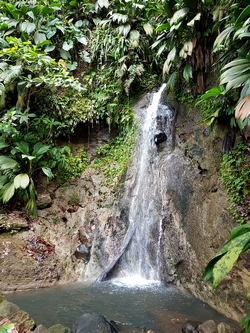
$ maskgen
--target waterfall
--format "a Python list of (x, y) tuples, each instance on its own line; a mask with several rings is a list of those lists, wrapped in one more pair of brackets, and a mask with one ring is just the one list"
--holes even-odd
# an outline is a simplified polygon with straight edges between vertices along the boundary
[(126, 194), (129, 205), (128, 210), (128, 221), (129, 227), (119, 252), (117, 256), (103, 273), (98, 278), (99, 281), (105, 279), (108, 273), (112, 271), (115, 265), (115, 275), (119, 277), (127, 276), (143, 278), (147, 280), (160, 280), (160, 253), (162, 230), (162, 223), (164, 207), (164, 183), (162, 173), (167, 156), (173, 145), (173, 132), (172, 128), (174, 117), (173, 111), (167, 106), (161, 103), (162, 95), (165, 89), (165, 83), (157, 92), (153, 93), (151, 104), (143, 110), (141, 115), (137, 115), (140, 119), (140, 126), (136, 149), (133, 159), (133, 179)]

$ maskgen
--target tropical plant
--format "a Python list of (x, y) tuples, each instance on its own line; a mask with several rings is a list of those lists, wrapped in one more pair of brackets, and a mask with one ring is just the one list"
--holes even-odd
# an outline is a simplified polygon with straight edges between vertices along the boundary
[[(214, 25), (222, 30), (214, 41), (213, 52), (218, 54), (218, 59), (215, 65), (216, 69), (220, 71), (220, 76), (219, 80), (220, 87), (215, 87), (209, 90), (201, 99), (205, 99), (211, 97), (218, 101), (217, 96), (221, 99), (222, 95), (224, 100), (231, 100), (230, 106), (225, 108), (226, 103), (222, 103), (222, 108), (218, 111), (221, 113), (233, 115), (235, 113), (235, 119), (231, 117), (231, 127), (236, 125), (236, 120), (241, 130), (250, 123), (248, 118), (250, 113), (249, 109), (250, 81), (250, 73), (249, 69), (250, 61), (249, 47), (250, 35), (250, 6), (246, 1), (242, 0), (236, 4), (231, 1), (225, 11), (225, 16)], [(232, 113), (232, 106), (236, 110)]]
[(225, 244), (217, 253), (211, 261), (207, 265), (205, 269), (204, 276), (206, 280), (212, 279), (213, 284), (211, 285), (214, 290), (221, 282), (230, 271), (235, 264), (240, 254), (244, 252), (250, 248), (250, 222), (236, 227), (231, 231), (229, 240)]
[(194, 86), (194, 95), (204, 92), (206, 78), (211, 71), (211, 67), (213, 63), (213, 58), (211, 54), (213, 39), (212, 27), (213, 23), (212, 10), (214, 6), (212, 0), (201, 1), (197, 0), (193, 1), (170, 0), (163, 3), (164, 9), (159, 21), (161, 22), (156, 29), (158, 33), (157, 39), (152, 46), (152, 48), (158, 48), (157, 56), (166, 58), (163, 67), (163, 75), (170, 75), (168, 79), (168, 85), (173, 87), (176, 79), (181, 79), (178, 74), (181, 68), (184, 80), (188, 81), (193, 80)]
[(36, 197), (36, 192), (33, 177), (34, 173), (40, 169), (42, 170), (45, 175), (49, 178), (53, 177), (51, 170), (48, 166), (48, 162), (46, 160), (45, 155), (51, 147), (47, 145), (44, 145), (40, 142), (36, 143), (31, 150), (28, 144), (23, 141), (16, 142), (14, 147), (11, 151), (11, 157), (6, 156), (4, 155), (0, 156), (0, 170), (1, 174), (0, 181), (0, 198), (3, 203), (7, 203), (15, 194), (25, 203), (30, 217), (34, 218), (37, 216)]

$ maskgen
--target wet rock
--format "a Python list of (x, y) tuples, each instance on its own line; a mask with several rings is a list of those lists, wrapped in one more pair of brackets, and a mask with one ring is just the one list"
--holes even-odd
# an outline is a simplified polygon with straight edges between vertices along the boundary
[(190, 323), (185, 323), (182, 327), (182, 333), (198, 333), (198, 332), (193, 325), (189, 324)]
[(43, 325), (39, 325), (35, 328), (34, 333), (49, 333), (49, 330), (45, 327)]
[(89, 261), (90, 257), (90, 253), (89, 248), (84, 244), (82, 244), (78, 246), (75, 252), (75, 257), (78, 259), (82, 259), (86, 261)]
[(7, 301), (3, 296), (0, 296), (0, 307), (0, 320), (7, 318), (13, 323), (14, 323), (18, 324), (20, 331), (26, 331), (31, 330), (35, 327), (35, 323), (33, 319), (29, 316), (29, 314), (21, 310), (19, 307), (12, 303)]
[(93, 333), (116, 333), (118, 332), (114, 326), (109, 322), (107, 320), (104, 316), (94, 313), (85, 313), (81, 316), (80, 316), (74, 324), (72, 330), (73, 333), (86, 333), (84, 332)]
[(202, 323), (202, 324), (198, 326), (198, 331), (201, 333), (217, 333), (217, 327), (214, 321), (212, 320), (208, 320)]
[(51, 203), (52, 205), (52, 200), (50, 195), (49, 193), (46, 193), (38, 195), (36, 203), (37, 204), (37, 208), (40, 209), (44, 209), (50, 207)]
[(157, 145), (167, 140), (167, 137), (165, 133), (163, 132), (159, 132), (159, 133), (154, 135), (154, 141), (156, 145)]
[[(48, 331), (50, 332), (48, 333), (71, 333), (71, 329), (60, 324), (56, 324), (56, 325), (51, 326)], [(42, 331), (41, 333), (43, 333)]]

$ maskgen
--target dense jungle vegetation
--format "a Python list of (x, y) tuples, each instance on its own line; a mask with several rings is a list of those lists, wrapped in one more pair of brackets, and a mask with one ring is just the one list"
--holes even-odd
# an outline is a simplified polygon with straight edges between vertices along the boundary
[[(228, 191), (232, 213), (240, 225), (233, 230), (229, 241), (208, 265), (205, 276), (213, 279), (214, 289), (232, 268), (239, 255), (250, 247), (249, 201), (249, 149), (246, 145), (248, 128), (250, 124), (250, 8), (248, 0), (110, 0), (26, 0), (19, 1), (9, 0), (0, 2), (0, 171), (0, 197), (2, 209), (19, 204), (25, 206), (31, 219), (36, 217), (36, 179), (41, 171), (50, 179), (54, 177), (59, 184), (78, 176), (88, 163), (86, 151), (73, 155), (68, 146), (60, 146), (59, 141), (62, 137), (69, 140), (79, 124), (86, 124), (86, 128), (94, 124), (105, 123), (116, 130), (117, 138), (100, 149), (96, 164), (104, 167), (110, 183), (115, 176), (120, 176), (132, 149), (134, 128), (131, 104), (140, 95), (165, 81), (178, 102), (189, 103), (190, 108), (197, 106), (205, 123), (212, 128), (217, 121), (228, 125), (229, 130), (222, 163), (222, 179)], [(108, 161), (115, 159), (122, 166), (116, 170), (110, 170)], [(243, 323), (249, 332), (250, 312)]]

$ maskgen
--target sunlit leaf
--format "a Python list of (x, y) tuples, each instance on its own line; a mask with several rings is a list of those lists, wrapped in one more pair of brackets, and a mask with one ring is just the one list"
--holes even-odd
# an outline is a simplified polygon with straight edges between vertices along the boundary
[(30, 180), (28, 175), (26, 173), (24, 174), (18, 174), (14, 179), (14, 185), (15, 189), (21, 188), (25, 189), (29, 184)]
[(64, 49), (62, 50), (68, 51), (73, 48), (74, 44), (73, 46), (73, 41), (71, 40), (67, 41), (66, 40), (63, 44), (62, 48)]
[(154, 30), (151, 24), (147, 23), (143, 25), (144, 31), (145, 31), (147, 35), (152, 36)]
[(97, 2), (98, 4), (101, 8), (104, 7), (108, 8), (109, 6), (109, 1), (107, 0), (98, 0)]
[(14, 324), (12, 323), (7, 323), (0, 326), (0, 333), (5, 333), (9, 332), (14, 328)]
[(34, 34), (34, 40), (35, 44), (38, 44), (43, 42), (46, 41), (46, 35), (43, 33), (36, 31)]
[(196, 21), (199, 21), (201, 16), (201, 13), (200, 13), (196, 14), (196, 15), (191, 21), (187, 23), (187, 26), (189, 26), (193, 27)]
[(20, 30), (23, 31), (27, 32), (29, 34), (34, 31), (36, 27), (34, 23), (32, 22), (25, 21), (25, 22), (20, 23)]
[(242, 121), (250, 115), (250, 95), (247, 95), (244, 99), (239, 102), (235, 109), (235, 118), (238, 119), (240, 118)]
[(170, 25), (176, 25), (186, 16), (189, 11), (189, 8), (185, 7), (187, 8), (183, 8), (175, 12), (170, 21)]

